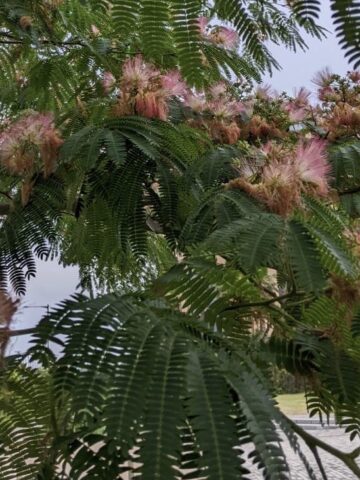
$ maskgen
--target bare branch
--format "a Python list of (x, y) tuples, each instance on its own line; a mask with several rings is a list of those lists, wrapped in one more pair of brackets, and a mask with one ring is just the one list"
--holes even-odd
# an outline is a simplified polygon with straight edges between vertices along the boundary
[(303, 439), (307, 446), (308, 446), (313, 453), (315, 449), (319, 448), (327, 452), (340, 460), (355, 474), (357, 478), (360, 478), (360, 468), (355, 460), (360, 454), (360, 447), (351, 452), (344, 452), (324, 442), (320, 439), (310, 434), (293, 421), (288, 418), (284, 416), (286, 419), (287, 423), (289, 423), (296, 434)]
[(0, 216), (8, 215), (10, 211), (10, 205), (8, 204), (0, 204)]
[(17, 336), (28, 335), (33, 333), (37, 330), (34, 328), (28, 328), (26, 329), (11, 330), (5, 329), (0, 329), (0, 338), (3, 334), (5, 337), (5, 335), (9, 337), (15, 337)]
[(339, 195), (347, 195), (360, 192), (360, 186), (359, 186), (341, 191), (338, 192)]

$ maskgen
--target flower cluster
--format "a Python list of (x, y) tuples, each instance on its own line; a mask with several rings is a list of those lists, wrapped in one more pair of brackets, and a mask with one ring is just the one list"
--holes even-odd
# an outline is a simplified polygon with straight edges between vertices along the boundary
[(285, 217), (291, 214), (294, 209), (301, 206), (301, 194), (305, 192), (312, 195), (323, 196), (328, 193), (328, 182), (330, 171), (330, 166), (327, 162), (326, 155), (326, 142), (319, 139), (313, 139), (308, 142), (301, 141), (293, 148), (280, 147), (278, 144), (268, 143), (262, 150), (265, 162), (259, 177), (255, 182), (243, 175), (229, 182), (227, 188), (239, 188), (266, 205), (269, 210)]
[(271, 139), (283, 139), (289, 135), (289, 131), (293, 124), (297, 124), (306, 120), (311, 113), (311, 108), (309, 100), (310, 92), (303, 88), (296, 92), (294, 97), (290, 97), (284, 94), (280, 95), (276, 92), (271, 90), (269, 86), (260, 86), (255, 92), (253, 97), (254, 105), (254, 114), (246, 127), (248, 133), (251, 138), (259, 138), (263, 141), (267, 141)]
[(219, 82), (211, 87), (207, 92), (189, 92), (185, 97), (184, 105), (194, 114), (190, 121), (194, 126), (206, 130), (209, 134), (213, 141), (218, 143), (233, 144), (237, 142), (241, 136), (240, 121), (240, 117), (246, 113), (250, 113), (251, 106), (234, 98), (228, 85), (224, 82)]
[[(330, 167), (326, 158), (326, 144), (341, 136), (360, 134), (360, 72), (349, 72), (345, 80), (325, 70), (317, 75), (319, 105), (313, 105), (310, 101), (310, 92), (301, 87), (292, 97), (285, 94), (280, 95), (267, 86), (260, 86), (250, 94), (243, 85), (240, 89), (223, 80), (201, 91), (190, 88), (183, 81), (178, 70), (163, 72), (138, 55), (124, 62), (119, 82), (109, 71), (104, 74), (103, 87), (106, 95), (114, 91), (116, 99), (114, 113), (120, 116), (137, 114), (149, 118), (167, 120), (169, 116), (169, 101), (175, 97), (183, 113), (183, 117), (187, 123), (206, 132), (215, 144), (235, 144), (240, 141), (248, 145), (251, 153), (238, 170), (240, 176), (228, 183), (228, 188), (240, 188), (264, 203), (269, 210), (284, 216), (290, 215), (296, 208), (301, 207), (301, 197), (303, 193), (321, 197), (329, 194)], [(199, 21), (200, 32), (207, 40), (228, 48), (235, 48), (238, 40), (236, 34), (225, 27), (210, 27), (208, 19), (202, 16)], [(261, 161), (251, 164), (255, 156)]]
[(318, 95), (319, 99), (322, 103), (316, 107), (314, 119), (317, 126), (324, 130), (327, 137), (331, 140), (336, 140), (340, 138), (345, 138), (360, 134), (360, 72), (356, 71), (349, 72), (344, 79), (339, 76), (332, 73), (327, 69), (317, 74), (314, 81), (318, 86)]
[[(117, 104), (114, 110), (115, 114), (119, 116), (136, 114), (150, 118), (158, 118), (162, 120), (167, 120), (169, 110), (168, 103), (171, 98), (185, 95), (187, 89), (186, 85), (182, 80), (178, 70), (174, 70), (164, 73), (160, 72), (155, 66), (146, 62), (140, 54), (135, 57), (128, 59), (123, 65), (121, 78), (118, 84), (119, 92)], [(117, 82), (110, 72), (105, 72), (103, 80), (103, 86), (106, 93), (108, 93), (117, 86)]]
[(302, 87), (295, 94), (294, 98), (289, 99), (288, 101), (284, 102), (283, 107), (284, 111), (288, 113), (289, 119), (291, 123), (297, 123), (303, 121), (307, 116), (309, 112), (310, 105), (309, 100), (311, 92)]
[(232, 50), (238, 48), (240, 40), (238, 35), (236, 31), (230, 28), (223, 26), (219, 26), (209, 27), (209, 19), (206, 17), (199, 17), (198, 22), (200, 32), (203, 38), (208, 41), (224, 48)]
[(39, 166), (39, 162), (41, 159), (44, 176), (50, 175), (54, 170), (56, 163), (59, 148), (63, 142), (55, 127), (52, 113), (47, 113), (29, 112), (17, 121), (6, 128), (0, 135), (0, 163), (12, 174), (24, 176), (30, 176)]
[[(240, 176), (227, 184), (227, 188), (239, 188), (265, 204), (270, 211), (285, 216), (291, 215), (294, 210), (302, 206), (301, 197), (302, 192), (315, 196), (322, 197), (329, 194), (330, 167), (326, 158), (326, 145), (341, 138), (359, 138), (360, 132), (360, 72), (349, 72), (345, 78), (334, 75), (327, 69), (317, 75), (315, 81), (319, 88), (318, 97), (320, 103), (313, 106), (310, 102), (310, 92), (302, 88), (291, 98), (284, 94), (279, 95), (266, 86), (259, 87), (253, 94), (253, 116), (244, 124), (240, 124), (241, 138), (253, 146), (251, 153), (241, 166), (234, 165)], [(254, 158), (262, 161), (254, 167)]]
[(121, 78), (118, 83), (115, 77), (109, 72), (105, 72), (102, 81), (104, 92), (108, 94), (117, 89), (117, 100), (114, 110), (115, 115), (122, 116), (137, 114), (149, 118), (156, 118), (167, 121), (169, 112), (169, 101), (175, 97), (180, 100), (188, 115), (188, 120), (192, 125), (206, 130), (215, 142), (233, 144), (240, 138), (241, 131), (237, 121), (238, 117), (246, 113), (251, 114), (251, 105), (239, 101), (234, 98), (230, 90), (229, 85), (224, 82), (220, 82), (214, 85), (206, 91), (199, 92), (188, 88), (182, 79), (178, 70), (173, 70), (166, 72), (162, 72), (150, 63), (144, 61), (143, 57), (139, 55), (126, 61), (123, 66)]

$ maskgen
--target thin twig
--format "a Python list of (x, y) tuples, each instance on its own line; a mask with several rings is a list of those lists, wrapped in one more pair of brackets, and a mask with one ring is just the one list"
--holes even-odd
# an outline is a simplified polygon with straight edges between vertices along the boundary
[(355, 188), (348, 189), (341, 191), (338, 192), (339, 195), (346, 195), (360, 192), (360, 186), (356, 186), (358, 187), (353, 187)]
[(291, 292), (280, 296), (274, 297), (270, 299), (262, 301), (250, 303), (243, 303), (230, 305), (230, 306), (224, 309), (224, 311), (229, 311), (243, 308), (247, 308), (261, 306), (265, 306), (270, 305), (273, 303), (281, 301), (285, 299), (293, 297), (295, 295), (304, 295), (300, 293), (295, 294)]
[(316, 461), (321, 474), (323, 478), (323, 480), (328, 480), (328, 478), (325, 470), (320, 457), (318, 451), (317, 447), (313, 447), (315, 448), (311, 449), (312, 452)]
[(0, 194), (3, 195), (9, 199), (9, 200), (13, 201), (13, 199), (8, 192), (0, 191)]
[(243, 308), (257, 307), (260, 306), (266, 306), (271, 304), (288, 298), (292, 296), (294, 294), (290, 293), (281, 296), (275, 297), (272, 298), (264, 301), (255, 302), (251, 303), (245, 303), (235, 304), (228, 307), (224, 310), (231, 310)]

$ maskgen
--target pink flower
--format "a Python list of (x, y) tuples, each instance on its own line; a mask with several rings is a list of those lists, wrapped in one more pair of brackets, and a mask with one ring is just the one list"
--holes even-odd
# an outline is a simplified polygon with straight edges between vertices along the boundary
[(352, 71), (348, 73), (348, 77), (355, 83), (360, 83), (360, 71)]
[(313, 79), (313, 83), (318, 86), (321, 87), (325, 87), (329, 86), (333, 79), (333, 75), (329, 68), (327, 67), (322, 70), (316, 73), (316, 74)]
[(245, 110), (244, 106), (241, 102), (235, 101), (231, 101), (224, 99), (219, 99), (212, 101), (208, 102), (208, 108), (215, 117), (220, 118), (229, 119), (238, 115)]
[(189, 92), (185, 97), (185, 105), (191, 109), (192, 110), (199, 113), (205, 111), (207, 108), (207, 102), (205, 96), (202, 94), (197, 94)]
[(239, 45), (239, 36), (235, 30), (225, 27), (220, 26), (213, 29), (209, 37), (211, 41), (217, 44), (222, 46), (227, 49), (236, 49)]
[(0, 136), (0, 161), (12, 174), (25, 174), (32, 171), (36, 160), (39, 154), (44, 164), (44, 174), (49, 175), (53, 171), (59, 147), (63, 142), (55, 128), (54, 121), (52, 113), (43, 113), (32, 112), (25, 115), (2, 132)]
[(296, 105), (300, 107), (304, 107), (309, 105), (309, 99), (311, 95), (311, 92), (306, 89), (305, 87), (301, 87), (299, 90), (295, 90), (295, 93), (293, 101)]
[(96, 27), (97, 26), (93, 24), (92, 26), (91, 24), (91, 33), (94, 35), (92, 36), (98, 37), (100, 34), (100, 30)]
[(223, 81), (221, 81), (213, 85), (209, 88), (209, 92), (211, 96), (215, 99), (219, 99), (217, 98), (222, 97), (227, 94), (227, 84)]
[(298, 107), (295, 103), (291, 102), (288, 102), (288, 103), (284, 105), (284, 109), (288, 114), (290, 121), (294, 123), (300, 122), (305, 118), (306, 114), (306, 109), (302, 107)]
[(207, 29), (209, 21), (208, 17), (202, 16), (198, 18), (198, 25), (202, 36), (207, 36)]
[(262, 178), (260, 183), (254, 184), (247, 179), (240, 177), (229, 182), (228, 187), (233, 188), (239, 188), (266, 205), (269, 210), (282, 216), (286, 217), (292, 213), (294, 209), (301, 204), (301, 192), (295, 170), (293, 165), (275, 161), (264, 167), (262, 174)]
[(240, 129), (236, 123), (232, 122), (228, 123), (221, 120), (215, 120), (209, 123), (209, 127), (212, 138), (216, 141), (221, 143), (230, 144), (235, 144), (239, 139), (241, 133)]
[[(239, 102), (239, 113), (249, 118), (250, 117), (253, 115), (254, 107), (254, 103), (253, 99), (243, 102)], [(240, 106), (241, 104), (241, 108)]]
[(168, 107), (167, 102), (171, 97), (178, 96), (185, 96), (188, 90), (185, 82), (181, 79), (179, 71), (175, 69), (163, 74), (151, 64), (144, 61), (141, 55), (137, 55), (136, 57), (128, 59), (123, 65), (121, 82), (120, 83), (120, 93), (117, 104), (114, 108), (114, 114), (119, 116), (136, 114), (151, 118), (158, 118), (166, 121), (168, 113)]
[(255, 93), (256, 98), (263, 100), (269, 100), (275, 93), (272, 88), (271, 85), (267, 84), (261, 84), (256, 88)]
[(262, 145), (261, 149), (260, 147), (260, 152), (264, 154), (268, 159), (268, 161), (273, 161), (277, 163), (285, 158), (287, 151), (281, 144), (276, 143), (273, 141), (268, 141), (266, 144)]
[(222, 26), (217, 26), (212, 29), (210, 33), (208, 32), (209, 26), (209, 20), (206, 16), (202, 16), (198, 18), (198, 25), (201, 35), (206, 39), (216, 44), (228, 49), (236, 49), (239, 45), (240, 40), (239, 36), (235, 30)]
[(124, 62), (122, 70), (122, 76), (121, 85), (122, 89), (127, 90), (133, 89), (142, 90), (149, 86), (149, 82), (160, 75), (160, 72), (152, 65), (144, 61), (141, 55), (136, 56), (128, 59)]
[(104, 74), (102, 82), (103, 88), (106, 94), (110, 93), (113, 89), (115, 87), (116, 81), (116, 80), (112, 73), (108, 71), (107, 70)]
[(187, 87), (185, 83), (181, 78), (179, 70), (173, 70), (161, 76), (161, 84), (164, 94), (169, 97), (174, 96), (181, 96), (185, 95), (187, 91)]
[(150, 91), (143, 94), (138, 94), (135, 99), (136, 105), (136, 111), (138, 114), (148, 118), (158, 118), (165, 121), (167, 119), (168, 109), (167, 104), (164, 97), (159, 95), (155, 92)]
[(331, 86), (324, 86), (318, 90), (318, 96), (319, 100), (327, 102), (328, 101), (336, 101), (340, 99), (340, 97)]
[(301, 197), (300, 186), (296, 174), (296, 170), (292, 164), (279, 161), (273, 161), (264, 167), (262, 177), (262, 183), (257, 185), (258, 193), (258, 198), (264, 202), (270, 210), (278, 214), (286, 217), (292, 213), (294, 209), (301, 204)]
[(303, 142), (299, 144), (295, 152), (294, 167), (296, 168), (297, 174), (302, 181), (316, 186), (317, 190), (320, 195), (325, 195), (328, 191), (328, 178), (331, 168), (327, 161), (326, 146), (326, 142), (319, 139), (314, 139), (307, 143), (307, 144)]
[(294, 166), (288, 163), (286, 164), (278, 162), (272, 162), (264, 167), (263, 172), (263, 180), (264, 184), (268, 187), (273, 187), (283, 185), (289, 185), (293, 183), (296, 176)]

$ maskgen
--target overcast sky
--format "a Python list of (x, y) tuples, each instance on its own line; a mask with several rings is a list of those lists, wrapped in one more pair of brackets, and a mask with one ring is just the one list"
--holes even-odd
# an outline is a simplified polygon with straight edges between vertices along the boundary
[[(292, 93), (293, 89), (304, 86), (311, 90), (315, 90), (311, 80), (317, 71), (327, 66), (335, 73), (345, 74), (349, 67), (333, 33), (329, 0), (323, 0), (323, 6), (320, 20), (320, 24), (330, 31), (327, 39), (320, 41), (307, 36), (306, 40), (309, 47), (309, 51), (293, 53), (281, 47), (271, 48), (274, 56), (282, 66), (282, 70), (274, 73), (272, 78), (266, 77), (263, 82), (270, 83), (276, 90)], [(22, 301), (16, 323), (17, 328), (28, 328), (36, 324), (44, 309), (40, 308), (28, 308), (48, 305), (52, 306), (61, 300), (71, 295), (75, 290), (78, 280), (77, 270), (73, 268), (63, 269), (54, 262), (39, 262), (37, 277), (30, 282), (28, 291)], [(23, 349), (27, 341), (26, 337), (15, 339), (12, 346), (13, 352)]]
[(344, 57), (344, 52), (340, 48), (334, 32), (334, 28), (332, 24), (330, 5), (329, 0), (322, 0), (321, 16), (318, 22), (329, 31), (327, 38), (321, 41), (306, 35), (305, 39), (309, 48), (306, 52), (300, 51), (294, 53), (279, 46), (271, 49), (274, 56), (283, 69), (275, 72), (271, 79), (268, 75), (263, 81), (270, 84), (280, 92), (285, 91), (292, 94), (293, 89), (304, 86), (311, 90), (315, 88), (311, 81), (316, 72), (328, 66), (333, 73), (345, 74), (350, 68)]

